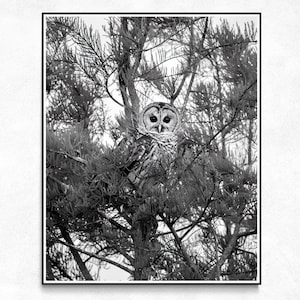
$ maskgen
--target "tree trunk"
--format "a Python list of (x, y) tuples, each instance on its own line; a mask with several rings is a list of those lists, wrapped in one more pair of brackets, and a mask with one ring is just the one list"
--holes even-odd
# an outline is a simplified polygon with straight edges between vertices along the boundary
[(132, 235), (133, 239), (135, 253), (134, 262), (134, 273), (133, 271), (134, 280), (149, 280), (150, 276), (151, 268), (151, 264), (155, 255), (156, 251), (152, 245), (152, 237), (155, 233), (157, 228), (157, 222), (155, 216), (150, 216), (150, 217), (137, 220), (134, 222), (133, 227)]
[[(135, 74), (134, 74), (139, 65), (144, 44), (146, 36), (140, 37), (139, 42), (141, 42), (140, 49), (138, 49), (139, 54), (135, 54), (135, 63), (133, 67), (131, 64), (131, 53), (134, 46), (133, 42), (130, 38), (130, 31), (128, 27), (128, 17), (121, 17), (121, 28), (120, 32), (121, 36), (121, 48), (120, 57), (118, 62), (119, 82), (120, 89), (124, 103), (126, 119), (131, 122), (132, 120), (136, 121), (139, 111), (139, 99), (134, 84)], [(139, 26), (136, 23), (135, 26)]]
[[(224, 119), (225, 121), (223, 106), (223, 101), (222, 90), (220, 74), (219, 67), (217, 63), (216, 61), (215, 69), (216, 67), (217, 86), (219, 102), (220, 116), (220, 123), (221, 127), (219, 128), (223, 128), (225, 123)], [(222, 158), (225, 159), (226, 159), (226, 145), (225, 140), (226, 136), (226, 132), (223, 130), (221, 134), (221, 150)]]
[(248, 165), (249, 167), (252, 163), (252, 145), (253, 133), (252, 129), (253, 125), (253, 119), (252, 117), (249, 121), (249, 125), (248, 140)]

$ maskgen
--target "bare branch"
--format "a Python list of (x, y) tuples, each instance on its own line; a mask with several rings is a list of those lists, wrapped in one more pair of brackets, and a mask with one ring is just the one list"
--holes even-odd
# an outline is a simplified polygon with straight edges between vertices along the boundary
[(235, 228), (230, 240), (228, 243), (226, 248), (225, 248), (223, 253), (221, 257), (217, 262), (217, 263), (209, 273), (208, 278), (213, 279), (211, 280), (215, 279), (215, 275), (218, 269), (219, 270), (220, 270), (222, 266), (235, 248), (237, 239), (238, 239), (240, 226), (239, 224), (235, 224)]
[(84, 159), (78, 156), (76, 157), (69, 154), (65, 152), (61, 151), (59, 151), (51, 149), (47, 149), (47, 151), (52, 152), (58, 154), (60, 154), (77, 162), (81, 163), (85, 165), (87, 165), (87, 161)]
[(101, 261), (106, 262), (120, 268), (121, 269), (127, 272), (132, 275), (133, 273), (133, 271), (123, 265), (105, 257), (100, 256), (96, 254), (83, 250), (73, 245), (63, 241), (64, 240), (59, 240), (57, 241), (71, 248), (72, 249), (84, 254), (88, 255), (89, 256), (100, 260)]
[(85, 279), (86, 280), (93, 280), (93, 278), (90, 274), (88, 270), (82, 260), (78, 252), (78, 249), (76, 249), (70, 236), (66, 229), (62, 226), (59, 226), (59, 228), (62, 234), (62, 236), (66, 241), (66, 245), (67, 243), (70, 248), (70, 250), (81, 272)]
[[(191, 27), (191, 31), (190, 50), (190, 60), (192, 73), (191, 77), (185, 96), (184, 100), (183, 107), (181, 114), (183, 116), (185, 112), (187, 107), (187, 103), (189, 98), (193, 83), (195, 78), (197, 66), (199, 62), (202, 59), (200, 55), (196, 60), (195, 54), (194, 35), (194, 28), (192, 23)], [(206, 18), (204, 31), (203, 32), (201, 44), (201, 48), (203, 48), (204, 42), (206, 36), (208, 25), (208, 18)]]
[(175, 243), (180, 251), (184, 259), (188, 266), (194, 273), (198, 279), (202, 277), (197, 266), (193, 263), (191, 259), (187, 253), (182, 243), (182, 240), (178, 235), (172, 224), (171, 224), (162, 216), (161, 216), (168, 227), (172, 233), (174, 237), (175, 241)]

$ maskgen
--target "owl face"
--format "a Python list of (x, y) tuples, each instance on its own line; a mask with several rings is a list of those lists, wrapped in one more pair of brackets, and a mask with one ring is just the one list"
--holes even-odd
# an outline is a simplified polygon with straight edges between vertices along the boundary
[(160, 102), (156, 102), (158, 103), (153, 103), (145, 107), (142, 113), (141, 118), (141, 124), (144, 129), (149, 132), (156, 133), (168, 133), (177, 131), (180, 125), (179, 115), (176, 109), (172, 106), (166, 103)]

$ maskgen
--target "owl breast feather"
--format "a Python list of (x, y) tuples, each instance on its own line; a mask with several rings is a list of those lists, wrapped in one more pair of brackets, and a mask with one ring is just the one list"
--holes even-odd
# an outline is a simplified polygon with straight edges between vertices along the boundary
[(143, 147), (144, 149), (142, 156), (139, 157), (139, 161), (134, 169), (129, 176), (130, 181), (134, 184), (139, 185), (141, 189), (147, 181), (151, 182), (153, 184), (161, 182), (162, 184), (166, 179), (171, 169), (177, 153), (177, 137), (175, 134), (165, 133), (167, 134), (162, 133), (158, 134), (152, 133), (147, 133), (147, 139), (148, 143), (145, 143)]

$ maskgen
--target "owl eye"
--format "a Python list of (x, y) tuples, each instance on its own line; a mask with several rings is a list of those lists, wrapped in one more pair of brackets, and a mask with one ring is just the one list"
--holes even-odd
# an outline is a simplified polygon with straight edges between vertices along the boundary
[(163, 122), (168, 123), (169, 123), (171, 119), (169, 118), (171, 117), (166, 116), (163, 120)]
[(155, 116), (151, 116), (150, 119), (150, 121), (154, 123), (155, 122), (157, 121), (157, 117)]

